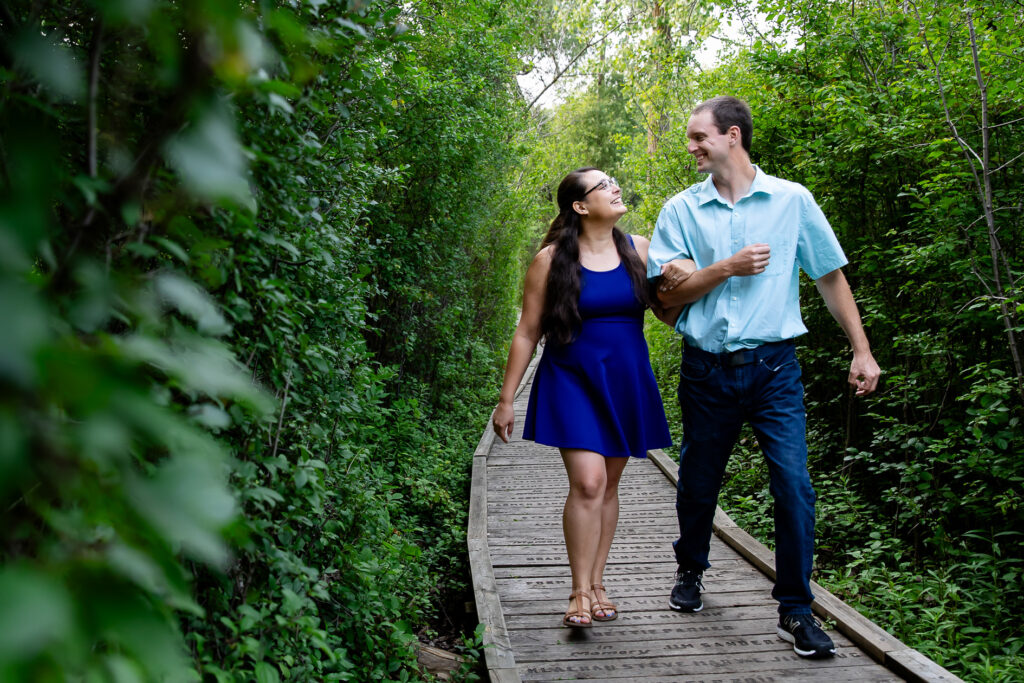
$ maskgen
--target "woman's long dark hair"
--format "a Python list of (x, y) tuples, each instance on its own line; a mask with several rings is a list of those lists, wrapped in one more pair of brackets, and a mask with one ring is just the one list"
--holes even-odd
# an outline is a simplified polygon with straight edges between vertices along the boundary
[[(560, 213), (552, 222), (541, 246), (554, 245), (541, 321), (541, 331), (547, 342), (567, 344), (573, 341), (583, 323), (578, 308), (581, 287), (581, 267), (578, 241), (581, 228), (581, 216), (573, 208), (573, 203), (582, 200), (587, 189), (582, 178), (586, 172), (599, 169), (584, 167), (571, 172), (560, 183), (557, 193), (557, 201)], [(646, 305), (651, 305), (645, 266), (623, 232), (616, 227), (613, 231), (613, 238), (619, 255), (630, 277), (637, 300)]]

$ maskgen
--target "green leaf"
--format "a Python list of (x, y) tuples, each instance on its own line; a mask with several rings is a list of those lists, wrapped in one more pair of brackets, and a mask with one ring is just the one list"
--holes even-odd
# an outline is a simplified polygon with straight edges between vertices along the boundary
[(176, 547), (180, 547), (190, 556), (212, 565), (222, 567), (228, 562), (228, 552), (220, 532), (233, 520), (237, 512), (234, 498), (226, 487), (226, 474), (221, 463), (199, 456), (177, 456), (160, 466), (151, 480), (134, 477), (128, 482), (127, 489), (136, 508)]
[(268, 663), (260, 661), (255, 664), (255, 675), (257, 683), (280, 683), (280, 678), (277, 669)]
[(246, 176), (246, 165), (240, 144), (237, 138), (232, 119), (221, 106), (208, 106), (191, 126), (167, 142), (163, 151), (169, 163), (174, 167), (186, 188), (199, 198), (214, 201), (226, 199), (254, 211), (256, 207)]
[(174, 274), (165, 274), (158, 277), (155, 282), (156, 290), (164, 300), (182, 313), (196, 321), (199, 331), (203, 333), (218, 336), (230, 333), (231, 328), (224, 318), (215, 302), (200, 288), (189, 280)]
[(48, 646), (64, 639), (72, 626), (73, 612), (71, 597), (62, 583), (34, 568), (20, 565), (0, 569), (0, 661), (12, 658), (30, 658)]
[(59, 97), (74, 100), (82, 97), (85, 92), (84, 69), (71, 50), (65, 45), (60, 45), (57, 34), (44, 35), (39, 26), (28, 26), (14, 38), (11, 45), (17, 65), (26, 71), (41, 84)]

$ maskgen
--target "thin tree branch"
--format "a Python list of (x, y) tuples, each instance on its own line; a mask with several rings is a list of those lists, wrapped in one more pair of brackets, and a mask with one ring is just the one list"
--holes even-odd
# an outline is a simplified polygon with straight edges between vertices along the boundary
[(87, 163), (88, 173), (91, 178), (96, 178), (98, 173), (97, 149), (98, 131), (98, 119), (97, 106), (100, 64), (103, 47), (103, 32), (104, 28), (102, 19), (97, 19), (91, 42), (90, 53), (90, 70), (87, 107)]
[(990, 175), (998, 172), (1002, 170), (1017, 160), (1024, 156), (1024, 152), (1022, 152), (1000, 166), (988, 172)]
[(574, 64), (591, 48), (607, 39), (610, 34), (617, 32), (625, 22), (620, 23), (600, 37), (593, 40), (588, 43), (574, 56), (570, 60), (564, 67), (557, 71), (553, 78), (533, 99), (526, 108), (531, 110), (536, 103), (562, 76), (570, 67)]
[(285, 376), (286, 378), (281, 409), (273, 444), (271, 455), (271, 459), (275, 458), (278, 450), (279, 438), (281, 433), (289, 395), (291, 379), (291, 374), (289, 371)]

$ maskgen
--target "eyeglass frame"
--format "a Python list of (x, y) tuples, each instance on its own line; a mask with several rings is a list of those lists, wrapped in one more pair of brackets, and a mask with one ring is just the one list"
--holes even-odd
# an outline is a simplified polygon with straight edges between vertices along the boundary
[(610, 176), (603, 179), (597, 184), (591, 188), (586, 191), (581, 197), (581, 199), (585, 197), (592, 192), (602, 187), (603, 184), (606, 187), (613, 185), (616, 187), (620, 187), (618, 183), (615, 178)]

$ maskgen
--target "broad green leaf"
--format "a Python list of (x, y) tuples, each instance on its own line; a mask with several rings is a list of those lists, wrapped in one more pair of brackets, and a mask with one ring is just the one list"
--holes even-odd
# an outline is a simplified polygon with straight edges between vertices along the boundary
[(57, 96), (69, 99), (80, 99), (85, 91), (84, 69), (69, 47), (61, 42), (56, 32), (46, 35), (37, 27), (24, 28), (11, 43), (16, 63)]
[(192, 125), (167, 142), (164, 151), (168, 162), (176, 169), (183, 184), (197, 197), (213, 201), (224, 199), (231, 200), (254, 211), (255, 201), (250, 191), (246, 174), (246, 164), (231, 116), (219, 105), (210, 105), (205, 108)]
[(61, 582), (28, 565), (12, 565), (0, 570), (0, 660), (14, 658), (30, 658), (45, 648), (58, 643), (67, 637), (73, 624), (73, 608), (70, 594)]
[(216, 303), (211, 299), (209, 295), (192, 282), (180, 276), (172, 274), (163, 274), (156, 279), (155, 284), (156, 289), (162, 298), (182, 313), (196, 321), (199, 331), (203, 333), (218, 336), (230, 333), (231, 329), (229, 324), (224, 319)]

